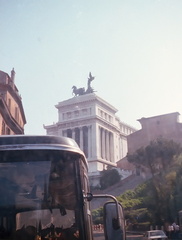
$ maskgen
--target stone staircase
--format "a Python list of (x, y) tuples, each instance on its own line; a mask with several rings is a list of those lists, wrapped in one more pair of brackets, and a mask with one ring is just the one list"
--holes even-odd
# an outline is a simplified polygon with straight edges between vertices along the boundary
[[(120, 195), (125, 192), (125, 191), (134, 189), (136, 187), (140, 184), (145, 181), (141, 176), (132, 175), (127, 178), (104, 190), (96, 190), (91, 192), (94, 194), (108, 194), (112, 195), (116, 197)], [(103, 206), (104, 202), (108, 201), (108, 199), (93, 199), (91, 202), (91, 209), (96, 209), (102, 206)]]

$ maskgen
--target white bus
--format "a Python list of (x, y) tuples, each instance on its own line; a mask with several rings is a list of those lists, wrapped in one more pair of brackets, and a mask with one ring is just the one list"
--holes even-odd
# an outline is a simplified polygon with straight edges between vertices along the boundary
[(122, 207), (113, 196), (107, 195), (92, 195), (89, 190), (88, 171), (87, 161), (84, 154), (73, 140), (69, 138), (52, 136), (27, 136), (23, 135), (19, 136), (16, 135), (12, 136), (0, 136), (0, 239), (22, 240), (70, 240), (74, 239), (85, 240), (90, 240), (95, 239), (92, 228), (92, 220), (90, 206), (90, 201), (94, 198), (102, 198), (111, 199), (112, 201), (104, 205), (104, 239), (109, 240), (125, 240), (124, 216)]

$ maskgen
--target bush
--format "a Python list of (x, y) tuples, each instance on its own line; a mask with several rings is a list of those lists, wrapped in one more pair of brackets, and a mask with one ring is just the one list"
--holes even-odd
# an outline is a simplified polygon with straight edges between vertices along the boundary
[(101, 208), (97, 209), (96, 209), (92, 211), (92, 220), (95, 225), (99, 224), (103, 224), (103, 209)]
[(150, 222), (144, 222), (142, 223), (137, 223), (133, 225), (133, 229), (131, 230), (136, 231), (148, 231), (150, 228)]
[(111, 186), (120, 181), (121, 177), (116, 169), (112, 169), (110, 170), (106, 170), (102, 171), (101, 175), (100, 182), (101, 189), (105, 189), (110, 186)]

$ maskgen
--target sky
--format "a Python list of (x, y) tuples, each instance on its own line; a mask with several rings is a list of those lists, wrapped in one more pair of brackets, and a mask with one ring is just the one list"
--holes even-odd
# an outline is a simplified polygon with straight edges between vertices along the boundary
[(137, 120), (143, 117), (150, 117), (175, 112), (182, 113), (182, 0), (176, 0), (46, 0), (0, 0), (0, 70), (6, 72), (10, 75), (13, 67), (16, 73), (15, 82), (21, 96), (27, 122), (25, 126), (25, 134), (47, 134), (43, 126), (51, 125), (58, 121), (58, 112), (55, 106), (62, 101), (72, 98), (72, 86), (87, 87), (87, 79), (90, 71), (95, 78), (91, 85), (97, 95), (118, 109), (117, 115), (122, 121), (140, 130), (140, 125)]

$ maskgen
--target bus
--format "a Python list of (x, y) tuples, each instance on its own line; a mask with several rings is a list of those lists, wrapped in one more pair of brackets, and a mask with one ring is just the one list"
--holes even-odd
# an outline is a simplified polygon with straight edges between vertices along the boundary
[(47, 135), (43, 136), (9, 135), (7, 136), (0, 136), (0, 239), (23, 240), (70, 240), (74, 239), (85, 240), (92, 240), (96, 239), (93, 230), (90, 203), (92, 199), (105, 198), (106, 202), (103, 206), (103, 212), (104, 232), (102, 240), (125, 240), (125, 225), (123, 209), (114, 196), (105, 194), (101, 195), (94, 195), (90, 192), (88, 174), (88, 164), (84, 154), (74, 140), (66, 137), (50, 136)]
[(181, 209), (178, 213), (178, 217), (179, 227), (180, 233), (182, 233), (182, 211)]

